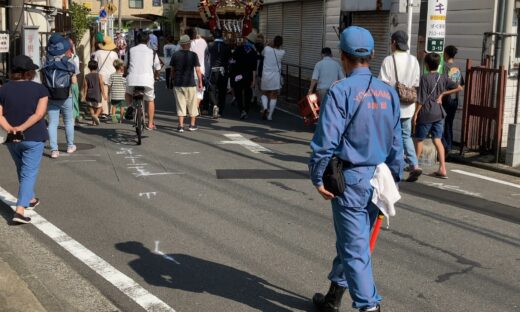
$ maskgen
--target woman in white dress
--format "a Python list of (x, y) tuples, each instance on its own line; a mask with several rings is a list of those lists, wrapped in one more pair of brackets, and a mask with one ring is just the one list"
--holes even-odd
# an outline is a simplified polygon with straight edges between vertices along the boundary
[(262, 106), (262, 115), (264, 119), (271, 120), (277, 103), (277, 98), (282, 85), (281, 76), (282, 60), (285, 54), (285, 51), (280, 49), (283, 43), (283, 40), (281, 36), (276, 36), (273, 41), (272, 46), (266, 46), (262, 52), (264, 59), (261, 83), (261, 90), (264, 92), (261, 98)]

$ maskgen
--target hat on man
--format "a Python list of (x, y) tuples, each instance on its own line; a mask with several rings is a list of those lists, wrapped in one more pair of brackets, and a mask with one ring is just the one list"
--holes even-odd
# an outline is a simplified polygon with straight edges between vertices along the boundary
[(65, 54), (71, 47), (70, 45), (70, 41), (59, 34), (55, 33), (50, 36), (50, 37), (48, 41), (47, 48), (47, 53), (51, 56), (57, 56)]
[(25, 55), (18, 55), (13, 58), (12, 62), (11, 71), (14, 73), (20, 73), (27, 72), (33, 70), (35, 70), (39, 68), (38, 66), (34, 64), (31, 58)]
[(363, 57), (370, 56), (374, 49), (374, 41), (372, 36), (370, 32), (366, 29), (361, 27), (355, 26), (351, 26), (342, 31), (340, 38), (340, 46), (341, 50), (348, 54), (358, 57)]
[(395, 42), (399, 50), (404, 51), (405, 51), (409, 50), (408, 43), (408, 34), (405, 32), (400, 30), (395, 32), (394, 32), (391, 37), (392, 42)]
[(255, 43), (257, 39), (257, 35), (258, 36), (256, 32), (252, 32), (245, 38), (252, 43)]
[(187, 35), (182, 35), (179, 40), (178, 44), (183, 45), (185, 44), (189, 44), (191, 41), (190, 37)]
[(113, 39), (109, 36), (105, 36), (102, 43), (99, 43), (98, 46), (101, 49), (107, 51), (111, 51), (115, 49), (116, 47), (116, 46), (113, 41)]

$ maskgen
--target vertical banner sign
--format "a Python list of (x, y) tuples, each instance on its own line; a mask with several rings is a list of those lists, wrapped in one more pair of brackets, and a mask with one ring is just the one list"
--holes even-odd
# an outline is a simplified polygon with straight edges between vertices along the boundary
[[(29, 57), (33, 60), (33, 63), (40, 67), (41, 58), (40, 51), (40, 43), (39, 26), (23, 26), (23, 54)], [(39, 81), (39, 75), (36, 75), (35, 81)]]
[(9, 34), (5, 33), (1, 33), (3, 34), (0, 34), (0, 53), (9, 53)]
[(443, 52), (444, 48), (446, 26), (446, 22), (447, 4), (448, 0), (428, 0), (427, 24), (426, 33), (426, 52)]

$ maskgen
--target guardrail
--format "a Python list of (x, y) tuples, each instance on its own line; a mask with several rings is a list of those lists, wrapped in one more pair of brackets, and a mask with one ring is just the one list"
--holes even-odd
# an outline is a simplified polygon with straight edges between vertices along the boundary
[(286, 101), (297, 104), (300, 99), (307, 94), (310, 85), (313, 69), (305, 66), (295, 65), (283, 62), (282, 65), (282, 78), (284, 82), (281, 92), (281, 95), (284, 96)]

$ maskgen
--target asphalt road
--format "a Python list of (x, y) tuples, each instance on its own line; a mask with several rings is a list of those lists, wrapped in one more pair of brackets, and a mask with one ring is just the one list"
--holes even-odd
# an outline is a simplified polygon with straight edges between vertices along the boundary
[[(317, 194), (306, 176), (311, 131), (296, 118), (277, 111), (272, 123), (263, 122), (254, 110), (249, 120), (239, 121), (236, 107), (229, 106), (227, 117), (217, 121), (201, 117), (198, 132), (177, 133), (171, 94), (161, 88), (157, 108), (157, 131), (147, 132), (142, 146), (135, 146), (134, 133), (129, 124), (106, 124), (101, 127), (82, 126), (76, 133), (78, 153), (53, 160), (44, 157), (37, 192), (43, 203), (36, 209), (43, 217), (177, 311), (313, 311), (310, 299), (315, 291), (327, 291), (327, 276), (335, 250), (330, 205)], [(383, 300), (383, 311), (520, 311), (520, 179), (465, 166), (449, 164), (449, 180), (441, 180), (424, 174), (418, 183), (401, 183), (402, 199), (398, 205), (397, 216), (390, 219), (390, 228), (381, 232), (373, 258), (375, 278)], [(103, 293), (115, 306), (124, 311), (141, 311), (140, 306), (36, 229), (30, 224), (25, 230), (39, 239)], [(16, 174), (5, 148), (0, 148), (0, 186), (15, 195), (17, 189)], [(342, 311), (350, 311), (350, 298), (345, 295)], [(476, 174), (497, 180), (492, 181), (465, 174)], [(433, 172), (436, 168), (425, 166), (425, 173)]]

